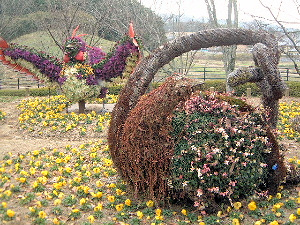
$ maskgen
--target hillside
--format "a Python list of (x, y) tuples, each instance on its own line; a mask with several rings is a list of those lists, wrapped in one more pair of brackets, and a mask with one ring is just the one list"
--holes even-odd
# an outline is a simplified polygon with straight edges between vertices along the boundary
[[(59, 58), (62, 58), (63, 54), (62, 52), (48, 33), (47, 31), (40, 31), (28, 34), (27, 34), (13, 40), (12, 42), (27, 46), (32, 47), (38, 50), (47, 52), (51, 55), (55, 56)], [(94, 44), (96, 39), (97, 43), (97, 47), (101, 47), (105, 52), (108, 52), (114, 44), (114, 42), (102, 39), (98, 37), (93, 37), (93, 42)], [(91, 40), (92, 36), (88, 35), (83, 39), (90, 45)], [(80, 34), (80, 29), (78, 33)], [(54, 33), (55, 36), (55, 30), (53, 33)]]

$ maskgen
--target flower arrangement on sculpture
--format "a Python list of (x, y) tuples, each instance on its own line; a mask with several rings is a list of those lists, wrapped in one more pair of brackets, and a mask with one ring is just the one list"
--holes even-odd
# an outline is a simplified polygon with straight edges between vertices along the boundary
[(193, 195), (194, 205), (198, 208), (205, 208), (206, 199), (210, 196), (213, 198), (226, 199), (231, 202), (240, 198), (249, 196), (265, 187), (265, 180), (268, 174), (268, 170), (265, 155), (270, 152), (270, 147), (266, 132), (263, 128), (263, 122), (260, 115), (253, 111), (244, 111), (240, 110), (238, 105), (231, 105), (226, 101), (222, 100), (222, 96), (216, 95), (199, 95), (188, 100), (183, 108), (176, 111), (172, 124), (174, 130), (172, 136), (176, 144), (172, 161), (171, 177), (169, 183), (177, 192), (184, 193), (189, 196)]

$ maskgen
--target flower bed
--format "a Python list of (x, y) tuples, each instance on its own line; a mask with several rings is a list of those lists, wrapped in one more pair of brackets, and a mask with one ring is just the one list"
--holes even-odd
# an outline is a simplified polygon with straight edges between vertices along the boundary
[(289, 139), (294, 139), (300, 142), (300, 133), (293, 128), (291, 122), (291, 120), (297, 116), (299, 117), (300, 115), (300, 103), (298, 102), (293, 102), (289, 103), (283, 102), (281, 104), (280, 102), (279, 113), (279, 121), (278, 128), (282, 138), (285, 137)]
[[(261, 193), (239, 201), (233, 201), (231, 205), (223, 205), (219, 212), (208, 214), (200, 211), (196, 211), (194, 207), (187, 204), (183, 205), (169, 205), (165, 207), (158, 206), (150, 199), (140, 202), (126, 190), (126, 184), (119, 178), (109, 155), (109, 148), (105, 139), (99, 139), (99, 141), (85, 141), (80, 145), (76, 146), (67, 144), (63, 147), (43, 148), (30, 151), (25, 154), (13, 153), (6, 154), (0, 161), (0, 221), (4, 224), (80, 224), (84, 225), (99, 224), (107, 225), (120, 224), (176, 224), (180, 225), (187, 224), (214, 225), (244, 224), (267, 225), (294, 225), (300, 222), (300, 198), (295, 188), (289, 190), (282, 187), (280, 192), (273, 196), (265, 195)], [(52, 111), (54, 115), (61, 110), (66, 102), (63, 96), (56, 97), (25, 100), (20, 104), (28, 116), (35, 115), (35, 111), (45, 114)], [(287, 160), (296, 166), (300, 167), (300, 161), (296, 156)], [(34, 126), (41, 126), (45, 130), (50, 129), (41, 123)], [(69, 135), (77, 129), (75, 128), (65, 133)], [(59, 126), (63, 134), (65, 126)], [(103, 123), (104, 130), (108, 123)]]
[(98, 114), (94, 111), (86, 114), (67, 113), (65, 112), (68, 102), (64, 96), (53, 96), (49, 98), (36, 98), (23, 100), (17, 107), (22, 111), (19, 117), (19, 121), (21, 129), (25, 130), (31, 135), (49, 137), (56, 137), (77, 139), (83, 136), (94, 137), (100, 137), (102, 132), (105, 128), (110, 119), (110, 115), (107, 113), (103, 115), (102, 114)]

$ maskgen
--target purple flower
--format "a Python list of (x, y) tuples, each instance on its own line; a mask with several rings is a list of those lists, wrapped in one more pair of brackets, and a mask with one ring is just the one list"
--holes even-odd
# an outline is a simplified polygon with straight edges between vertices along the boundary
[(104, 59), (106, 55), (106, 53), (102, 51), (102, 49), (95, 47), (94, 47), (88, 51), (89, 64), (92, 65), (98, 63)]

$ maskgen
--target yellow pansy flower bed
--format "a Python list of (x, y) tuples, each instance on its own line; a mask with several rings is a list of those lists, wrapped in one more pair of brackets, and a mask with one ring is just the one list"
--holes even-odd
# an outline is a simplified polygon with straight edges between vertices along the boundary
[(27, 131), (30, 134), (35, 136), (54, 137), (68, 137), (79, 138), (83, 136), (95, 137), (99, 137), (111, 118), (109, 113), (103, 114), (98, 114), (94, 111), (86, 114), (79, 114), (72, 112), (67, 114), (66, 109), (68, 102), (65, 96), (61, 95), (59, 96), (52, 96), (48, 98), (36, 98), (24, 99), (18, 106), (18, 108), (21, 112), (19, 119), (20, 128)]

